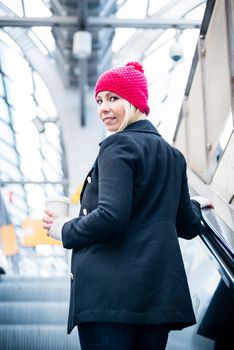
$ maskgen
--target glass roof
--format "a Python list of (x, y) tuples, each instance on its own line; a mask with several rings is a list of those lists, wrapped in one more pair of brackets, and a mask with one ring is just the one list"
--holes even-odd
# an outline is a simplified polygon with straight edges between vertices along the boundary
[[(4, 32), (0, 30), (0, 148), (0, 195), (8, 210), (12, 223), (15, 227), (20, 253), (15, 257), (8, 257), (7, 266), (16, 272), (15, 267), (20, 266), (19, 273), (25, 273), (25, 261), (28, 252), (31, 256), (31, 249), (22, 246), (22, 236), (21, 223), (28, 217), (37, 219), (41, 217), (46, 195), (58, 193), (65, 194), (66, 189), (62, 182), (64, 178), (64, 170), (61, 164), (63, 155), (60, 130), (57, 124), (57, 111), (46, 86), (41, 77), (26, 60), (19, 46)], [(50, 264), (45, 268), (40, 268), (43, 260), (38, 260), (37, 269), (33, 268), (34, 272), (38, 271), (42, 274), (47, 274), (50, 269)], [(35, 123), (36, 118), (40, 118), (44, 128), (43, 132), (39, 132)], [(50, 247), (50, 250), (58, 249), (62, 247)], [(37, 247), (33, 250), (37, 259)], [(0, 264), (4, 258), (0, 253)]]
[[(113, 42), (113, 61), (115, 66), (131, 60), (140, 60), (143, 64), (149, 84), (149, 103), (151, 110), (150, 119), (166, 140), (171, 143), (180, 109), (191, 65), (199, 34), (199, 29), (186, 29), (182, 31), (172, 28), (164, 30), (150, 30), (122, 29), (116, 29), (115, 36)], [(138, 6), (134, 6), (134, 0), (120, 2), (122, 5), (117, 13), (120, 18), (143, 18), (147, 16), (153, 16), (160, 15), (166, 17), (174, 18), (180, 13), (179, 18), (183, 18), (193, 20), (202, 20), (205, 11), (206, 1), (190, 1), (191, 6), (188, 10), (188, 2), (180, 1), (141, 1)], [(173, 61), (170, 57), (170, 47), (178, 40), (183, 50), (183, 57), (178, 61)]]

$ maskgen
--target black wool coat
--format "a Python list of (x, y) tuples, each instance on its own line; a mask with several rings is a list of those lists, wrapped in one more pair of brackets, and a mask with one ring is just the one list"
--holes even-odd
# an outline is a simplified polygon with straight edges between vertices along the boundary
[(190, 200), (187, 182), (185, 159), (181, 153), (166, 142), (159, 134), (150, 121), (142, 120), (129, 125), (124, 131), (108, 136), (101, 144), (98, 156), (84, 183), (81, 198), (80, 216), (64, 224), (62, 231), (63, 246), (68, 249), (72, 249), (70, 307), (68, 325), (69, 334), (75, 325), (85, 322), (116, 322), (134, 324), (166, 324), (172, 329), (181, 329), (196, 323), (178, 240), (178, 236), (190, 240), (200, 232), (200, 208), (198, 203)]

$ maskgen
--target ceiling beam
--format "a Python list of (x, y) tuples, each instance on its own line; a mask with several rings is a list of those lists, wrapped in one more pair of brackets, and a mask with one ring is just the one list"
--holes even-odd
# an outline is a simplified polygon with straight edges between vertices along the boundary
[[(78, 81), (79, 89), (79, 96), (80, 116), (80, 122), (82, 127), (86, 126), (86, 96), (87, 74), (87, 57), (79, 57), (79, 70), (80, 72)], [(78, 30), (81, 31), (86, 31), (87, 29), (88, 8), (87, 1), (77, 1), (77, 9), (78, 13), (77, 19), (79, 19), (78, 24)]]
[(78, 6), (78, 14), (77, 18), (79, 18), (79, 23), (78, 21), (79, 29), (82, 30), (87, 30), (87, 22), (88, 12), (87, 1), (78, 1), (79, 5)]
[(121, 19), (114, 17), (88, 17), (88, 26), (91, 28), (103, 27), (114, 28), (131, 28), (154, 29), (159, 29), (178, 28), (182, 29), (193, 28), (199, 28), (201, 24), (201, 21), (194, 20), (178, 19), (166, 19), (158, 17), (141, 19)]
[[(182, 29), (195, 28), (200, 28), (201, 21), (197, 20), (177, 19), (167, 19), (159, 17), (140, 19), (121, 19), (114, 17), (93, 17), (91, 16), (87, 18), (87, 29), (108, 28), (131, 28), (154, 29), (159, 29), (178, 28)], [(0, 27), (21, 27), (44, 26), (51, 26), (74, 27), (80, 28), (79, 17), (77, 16), (62, 16), (40, 17), (29, 17), (7, 16), (0, 16)]]

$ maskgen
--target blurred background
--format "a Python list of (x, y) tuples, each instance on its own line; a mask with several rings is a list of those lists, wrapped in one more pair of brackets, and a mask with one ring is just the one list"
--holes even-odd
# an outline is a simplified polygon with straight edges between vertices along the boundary
[[(15, 273), (48, 275), (52, 273), (63, 274), (67, 269), (66, 255), (60, 245), (46, 240), (38, 222), (42, 217), (46, 196), (56, 194), (68, 195), (72, 202), (72, 213), (78, 213), (79, 193), (85, 175), (95, 158), (98, 148), (98, 144), (106, 134), (97, 116), (93, 94), (93, 88), (97, 78), (105, 70), (114, 66), (122, 65), (132, 60), (142, 61), (149, 84), (149, 89), (151, 114), (149, 118), (167, 140), (172, 142), (195, 50), (207, 1), (141, 1), (136, 4), (134, 0), (120, 1), (110, 1), (33, 0), (0, 1), (0, 14), (2, 18), (0, 34), (0, 182), (1, 217), (2, 225), (7, 224), (10, 231), (1, 237), (1, 262), (7, 270)], [(74, 39), (77, 32), (88, 37)]]

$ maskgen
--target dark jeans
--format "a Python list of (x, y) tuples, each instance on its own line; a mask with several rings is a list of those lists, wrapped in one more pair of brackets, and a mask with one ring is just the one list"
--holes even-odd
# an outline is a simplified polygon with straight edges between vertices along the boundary
[(164, 350), (166, 347), (169, 331), (166, 327), (150, 325), (134, 325), (115, 323), (84, 323), (78, 325), (78, 331), (82, 350)]

